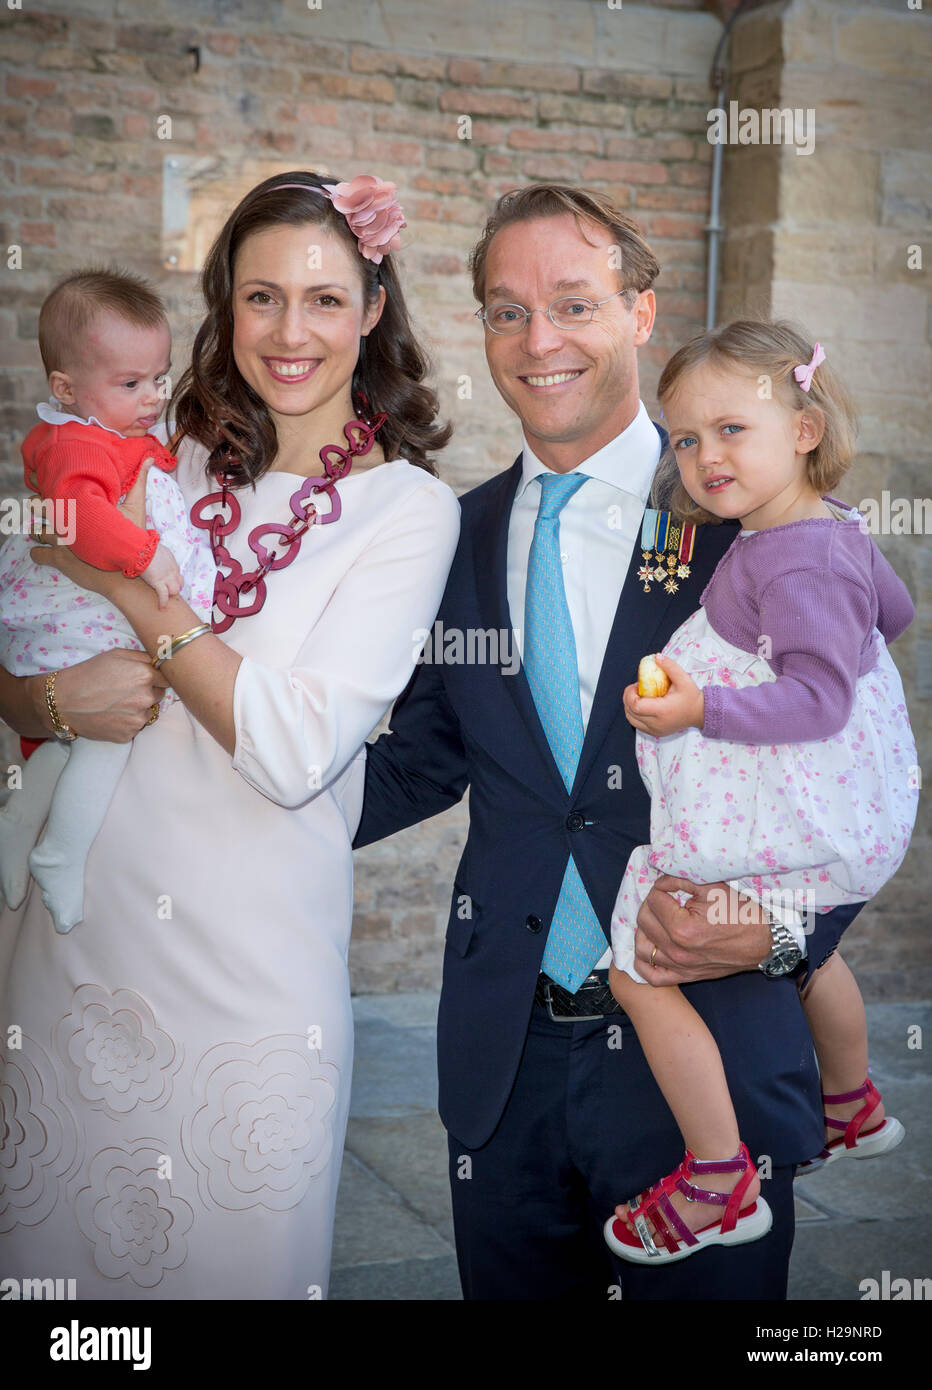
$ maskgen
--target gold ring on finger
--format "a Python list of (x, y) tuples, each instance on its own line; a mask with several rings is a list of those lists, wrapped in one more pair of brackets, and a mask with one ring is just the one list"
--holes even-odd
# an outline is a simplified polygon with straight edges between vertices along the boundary
[(654, 967), (655, 958), (658, 948), (659, 947), (655, 945), (652, 951), (649, 962), (650, 966)]
[(149, 725), (153, 724), (158, 718), (160, 711), (160, 707), (158, 703), (156, 703), (151, 706), (151, 713), (149, 718), (147, 719), (146, 724)]

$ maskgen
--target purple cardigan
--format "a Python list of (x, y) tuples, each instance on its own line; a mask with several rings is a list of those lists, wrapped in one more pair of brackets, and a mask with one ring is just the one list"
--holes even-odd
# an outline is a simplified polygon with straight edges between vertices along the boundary
[(777, 677), (776, 681), (738, 690), (719, 684), (705, 687), (704, 736), (743, 743), (772, 744), (816, 740), (841, 731), (851, 715), (856, 680), (876, 666), (878, 656), (875, 626), (889, 644), (913, 621), (914, 608), (905, 586), (857, 519), (811, 518), (738, 536), (718, 565), (700, 599), (715, 633), (745, 652), (759, 653), (763, 636), (771, 640), (766, 659)]

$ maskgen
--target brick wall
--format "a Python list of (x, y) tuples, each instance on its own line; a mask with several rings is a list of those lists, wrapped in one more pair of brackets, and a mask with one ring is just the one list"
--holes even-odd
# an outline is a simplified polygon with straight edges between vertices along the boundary
[[(0, 415), (7, 487), (16, 482), (15, 442), (32, 421), (31, 408), (42, 383), (34, 341), (38, 305), (55, 275), (90, 258), (128, 261), (154, 279), (168, 299), (181, 349), (199, 313), (194, 276), (173, 274), (161, 261), (162, 164), (174, 154), (278, 160), (281, 168), (326, 166), (342, 174), (371, 169), (398, 182), (408, 221), (402, 263), (416, 316), (436, 355), (445, 408), (461, 428), (443, 462), (444, 474), (459, 488), (475, 484), (513, 457), (514, 426), (487, 378), (464, 262), (491, 201), (507, 188), (536, 179), (565, 179), (607, 189), (641, 222), (665, 266), (663, 315), (644, 361), (648, 389), (669, 352), (703, 318), (703, 229), (708, 209), (707, 68), (720, 24), (693, 4), (604, 10), (578, 0), (537, 0), (524, 8), (535, 24), (529, 33), (504, 21), (515, 11), (473, 0), (454, 18), (441, 7), (398, 0), (383, 8), (395, 22), (379, 26), (369, 4), (348, 0), (317, 12), (282, 6), (257, 24), (236, 8), (221, 28), (210, 18), (213, 6), (167, 1), (146, 6), (147, 23), (120, 18), (116, 1), (3, 12), (3, 175), (8, 186), (2, 235), (23, 248), (23, 269), (6, 276), (4, 365), (10, 368)], [(406, 38), (403, 48), (345, 39), (371, 34), (374, 39)], [(464, 373), (472, 379), (472, 399), (460, 400), (454, 386)], [(158, 118), (171, 117), (171, 139), (158, 139)], [(462, 115), (472, 118), (470, 139), (457, 138)], [(192, 47), (200, 48), (200, 70), (195, 74)], [(481, 417), (482, 435), (468, 428)]]

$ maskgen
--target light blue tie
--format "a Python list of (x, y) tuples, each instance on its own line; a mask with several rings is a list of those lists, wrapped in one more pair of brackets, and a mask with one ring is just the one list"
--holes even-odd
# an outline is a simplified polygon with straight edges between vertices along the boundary
[[(564, 587), (559, 540), (559, 512), (588, 478), (583, 474), (540, 474), (541, 499), (528, 559), (523, 664), (534, 701), (556, 763), (568, 791), (572, 788), (584, 740), (575, 639)], [(541, 968), (549, 976), (574, 994), (608, 946), (573, 859), (570, 855), (549, 933)]]

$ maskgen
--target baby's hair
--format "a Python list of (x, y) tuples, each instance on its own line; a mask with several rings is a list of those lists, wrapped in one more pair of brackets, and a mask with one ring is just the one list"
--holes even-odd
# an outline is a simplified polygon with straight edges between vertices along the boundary
[[(811, 361), (814, 345), (809, 336), (787, 321), (739, 320), (692, 338), (672, 356), (662, 371), (656, 394), (661, 404), (673, 395), (685, 374), (704, 363), (738, 369), (751, 376), (768, 378), (773, 395), (795, 411), (804, 407), (821, 417), (824, 428), (822, 439), (805, 457), (808, 482), (821, 496), (833, 491), (850, 466), (854, 453), (857, 422), (852, 402), (843, 383), (826, 361), (815, 368), (809, 392), (804, 392), (794, 376), (794, 369)], [(656, 474), (651, 497), (654, 507), (672, 510), (680, 519), (700, 524), (722, 520), (695, 503), (683, 486), (672, 449), (666, 449)]]
[(54, 371), (66, 371), (80, 351), (80, 340), (101, 313), (111, 313), (138, 327), (155, 328), (167, 321), (164, 305), (149, 283), (134, 273), (117, 268), (79, 270), (68, 275), (55, 286), (43, 303), (39, 316), (38, 335), (40, 352), (47, 377)]

